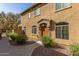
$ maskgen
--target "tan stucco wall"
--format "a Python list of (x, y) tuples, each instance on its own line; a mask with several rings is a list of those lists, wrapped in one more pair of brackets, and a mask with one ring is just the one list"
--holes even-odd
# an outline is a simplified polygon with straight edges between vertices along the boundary
[(45, 4), (45, 5), (40, 7), (41, 11), (41, 14), (39, 16), (35, 16), (34, 13), (34, 11), (31, 12), (31, 17), (32, 18), (28, 19), (28, 13), (27, 13), (23, 15), (22, 16), (22, 20), (21, 21), (22, 27), (26, 26), (27, 29), (26, 30), (27, 35), (34, 38), (37, 38), (37, 34), (38, 36), (39, 34), (39, 28), (37, 32), (38, 32), (36, 35), (33, 35), (32, 32), (32, 27), (33, 25), (37, 25), (38, 28), (40, 26), (38, 25), (40, 24), (36, 23), (42, 19), (46, 19), (55, 21), (56, 23), (61, 22), (68, 22), (69, 24), (69, 40), (59, 40), (55, 38), (55, 31), (51, 31), (52, 37), (53, 38), (57, 41), (55, 42), (58, 42), (64, 44), (69, 44), (73, 42), (71, 41), (76, 42), (74, 41), (78, 42), (79, 40), (79, 4), (75, 3), (77, 4), (72, 3), (71, 6), (65, 9), (58, 11), (55, 10), (55, 4), (53, 3), (51, 4)]

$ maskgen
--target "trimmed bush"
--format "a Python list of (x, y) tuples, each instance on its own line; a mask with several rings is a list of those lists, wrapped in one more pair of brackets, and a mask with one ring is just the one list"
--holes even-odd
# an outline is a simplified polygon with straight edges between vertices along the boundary
[(48, 47), (53, 47), (51, 46), (52, 40), (53, 39), (49, 36), (43, 36), (42, 39), (42, 43), (45, 45), (43, 46), (50, 48)]
[(22, 34), (18, 34), (14, 32), (10, 32), (10, 33), (5, 34), (18, 44), (24, 44), (28, 38), (27, 37), (26, 35)]
[(28, 38), (26, 37), (28, 36), (23, 35), (19, 35), (17, 36), (16, 37), (15, 42), (19, 44), (24, 44)]
[(5, 34), (9, 37), (12, 36), (17, 36), (18, 34), (14, 32), (10, 32), (8, 33)]
[(11, 37), (12, 40), (15, 40), (17, 35), (18, 35), (18, 34), (14, 32), (10, 32), (5, 34), (9, 37)]
[(74, 44), (70, 46), (70, 51), (71, 55), (75, 56), (79, 56), (79, 45), (78, 44)]

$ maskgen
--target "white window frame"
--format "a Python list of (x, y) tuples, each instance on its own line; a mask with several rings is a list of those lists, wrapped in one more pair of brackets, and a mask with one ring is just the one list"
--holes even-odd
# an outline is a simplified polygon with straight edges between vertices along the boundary
[[(55, 10), (59, 10), (65, 8), (70, 7), (70, 3), (60, 3), (61, 7), (60, 5), (60, 8), (57, 8), (57, 4), (59, 3), (56, 3), (55, 6)], [(64, 4), (69, 4), (67, 6)], [(63, 6), (64, 5), (66, 6)]]
[[(36, 26), (32, 26), (32, 34), (37, 34), (37, 27)], [(36, 32), (35, 30), (36, 28)]]
[(40, 15), (40, 8), (36, 8), (38, 9), (35, 9), (34, 13), (35, 15), (36, 16)]

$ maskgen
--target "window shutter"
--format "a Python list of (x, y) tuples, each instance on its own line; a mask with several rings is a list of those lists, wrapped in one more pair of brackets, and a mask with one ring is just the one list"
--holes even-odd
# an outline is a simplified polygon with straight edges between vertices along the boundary
[(49, 26), (51, 31), (53, 31), (55, 28), (55, 22), (52, 20), (50, 20), (50, 26)]

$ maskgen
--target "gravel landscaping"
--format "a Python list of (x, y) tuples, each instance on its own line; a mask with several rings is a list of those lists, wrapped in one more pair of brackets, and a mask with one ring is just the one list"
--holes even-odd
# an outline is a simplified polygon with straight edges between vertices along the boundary
[(40, 46), (38, 47), (33, 51), (32, 56), (68, 56), (69, 54), (67, 49), (63, 47), (50, 48), (45, 48), (44, 46)]

